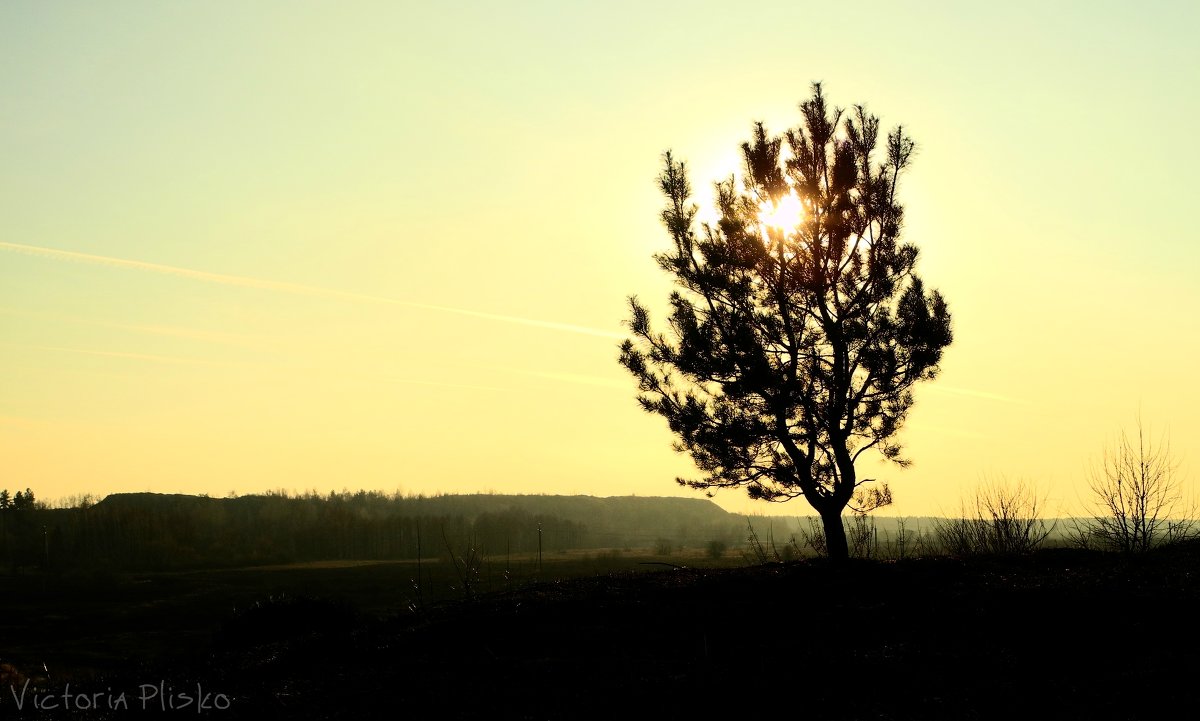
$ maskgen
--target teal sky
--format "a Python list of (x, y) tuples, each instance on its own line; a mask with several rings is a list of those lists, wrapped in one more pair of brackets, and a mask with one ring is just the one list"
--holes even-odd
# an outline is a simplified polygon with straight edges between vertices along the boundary
[[(633, 383), (614, 360), (629, 293), (661, 306), (670, 287), (649, 256), (666, 245), (654, 180), (666, 148), (688, 160), (697, 190), (737, 169), (737, 149), (755, 119), (778, 131), (799, 121), (795, 106), (819, 80), (834, 104), (866, 103), (888, 127), (903, 123), (920, 152), (902, 190), (909, 238), (922, 249), (921, 273), (949, 299), (957, 332), (938, 381), (920, 389), (905, 437), (914, 468), (888, 471), (900, 513), (950, 511), (981, 478), (1027, 478), (1072, 511), (1091, 461), (1139, 413), (1158, 431), (1169, 430), (1186, 476), (1200, 425), (1193, 359), (1200, 353), (1200, 240), (1193, 217), (1200, 149), (1193, 136), (1200, 111), (1200, 7), (1192, 3), (758, 3), (753, 14), (726, 3), (5, 2), (0, 9), (0, 438), (5, 487), (33, 487), (42, 497), (134, 490), (222, 493), (286, 488), (682, 495), (671, 479), (690, 471), (661, 422), (636, 408)], [(734, 510), (759, 508), (732, 492), (716, 500)]]

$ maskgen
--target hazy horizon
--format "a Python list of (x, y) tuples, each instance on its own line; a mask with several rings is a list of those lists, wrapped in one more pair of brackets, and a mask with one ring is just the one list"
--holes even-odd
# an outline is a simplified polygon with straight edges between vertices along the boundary
[[(950, 513), (983, 479), (1027, 480), (1047, 496), (1048, 516), (1082, 512), (1087, 467), (1139, 414), (1155, 436), (1168, 431), (1183, 476), (1193, 481), (1192, 447), (1200, 432), (1200, 393), (1187, 368), (1200, 347), (1200, 245), (1189, 213), (1199, 148), (1185, 139), (1200, 108), (1198, 8), (1174, 3), (1013, 3), (964, 10), (951, 2), (901, 10), (883, 2), (840, 7), (768, 2), (752, 17), (724, 3), (539, 3), (445, 7), (355, 1), (335, 6), (129, 2), (114, 6), (13, 2), (0, 6), (0, 305), (0, 451), (9, 461), (3, 486), (34, 489), (42, 499), (133, 491), (222, 495), (278, 489), (691, 496), (672, 479), (696, 474), (661, 420), (637, 408), (634, 382), (615, 360), (629, 294), (661, 310), (671, 286), (650, 255), (668, 246), (655, 179), (664, 149), (686, 160), (699, 195), (738, 168), (738, 149), (756, 119), (777, 132), (800, 122), (796, 106), (818, 80), (834, 105), (866, 104), (888, 129), (901, 123), (918, 143), (918, 157), (899, 191), (906, 209), (904, 238), (921, 248), (920, 274), (948, 299), (956, 333), (937, 380), (915, 387), (916, 405), (901, 435), (913, 468), (864, 466), (863, 475), (889, 480), (896, 500), (888, 516)], [(726, 490), (713, 499), (729, 511), (808, 516), (808, 504), (767, 505)]]

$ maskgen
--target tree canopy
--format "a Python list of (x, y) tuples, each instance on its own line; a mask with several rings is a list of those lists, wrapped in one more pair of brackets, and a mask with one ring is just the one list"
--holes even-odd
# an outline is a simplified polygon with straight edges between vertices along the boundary
[(847, 506), (862, 513), (891, 501), (888, 485), (857, 477), (855, 462), (870, 448), (902, 466), (908, 464), (896, 437), (913, 402), (912, 385), (935, 377), (943, 351), (953, 340), (947, 303), (936, 290), (928, 290), (916, 272), (917, 247), (900, 241), (904, 210), (896, 197), (899, 180), (913, 158), (915, 145), (899, 126), (880, 142), (880, 121), (861, 105), (846, 110), (829, 107), (817, 83), (801, 106), (802, 124), (777, 136), (756, 122), (750, 140), (742, 144), (744, 176), (715, 182), (716, 223), (699, 223), (685, 164), (667, 151), (659, 183), (667, 202), (662, 214), (673, 248), (654, 257), (679, 287), (670, 295), (669, 333), (653, 330), (649, 309), (631, 296), (629, 327), (634, 337), (621, 343), (620, 361), (638, 380), (642, 408), (665, 418), (678, 439), (676, 450), (689, 453), (705, 476), (678, 482), (699, 489), (745, 487), (751, 497), (774, 501), (804, 496), (823, 519), (830, 555), (842, 559), (848, 554), (841, 514)]

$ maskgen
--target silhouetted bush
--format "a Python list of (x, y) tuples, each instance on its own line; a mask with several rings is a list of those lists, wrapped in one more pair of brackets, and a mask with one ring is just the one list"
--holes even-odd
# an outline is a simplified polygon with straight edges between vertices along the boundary
[(823, 525), (817, 518), (810, 517), (806, 519), (808, 528), (800, 530), (802, 543), (818, 555), (827, 555), (827, 549), (825, 533)]
[(909, 529), (908, 519), (898, 517), (895, 521), (895, 534), (885, 534), (885, 539), (882, 545), (881, 556), (897, 560), (930, 554), (937, 551), (938, 541), (928, 533), (920, 530), (919, 526)]
[(1123, 433), (1113, 446), (1105, 450), (1100, 464), (1090, 470), (1089, 483), (1097, 512), (1090, 521), (1076, 523), (1073, 539), (1078, 546), (1132, 553), (1144, 552), (1156, 545), (1186, 540), (1197, 536), (1195, 504), (1185, 501), (1181, 480), (1177, 473), (1178, 463), (1171, 453), (1169, 440), (1165, 435), (1157, 442), (1149, 439), (1139, 417), (1135, 440)]
[(847, 533), (851, 556), (857, 558), (868, 559), (878, 556), (878, 539), (874, 519), (865, 514), (853, 514)]
[(1033, 487), (1022, 481), (1011, 483), (1000, 481), (986, 483), (977, 490), (972, 505), (962, 504), (960, 517), (937, 520), (935, 532), (943, 551), (956, 555), (986, 554), (1021, 554), (1031, 552), (1041, 545), (1055, 527), (1042, 519), (1044, 502)]

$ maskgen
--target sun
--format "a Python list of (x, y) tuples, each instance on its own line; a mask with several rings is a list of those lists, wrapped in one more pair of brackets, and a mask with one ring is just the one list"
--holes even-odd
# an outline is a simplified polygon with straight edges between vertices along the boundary
[(776, 203), (765, 202), (760, 205), (759, 221), (765, 225), (780, 230), (788, 230), (798, 226), (804, 214), (803, 206), (798, 197), (789, 192), (781, 197)]

